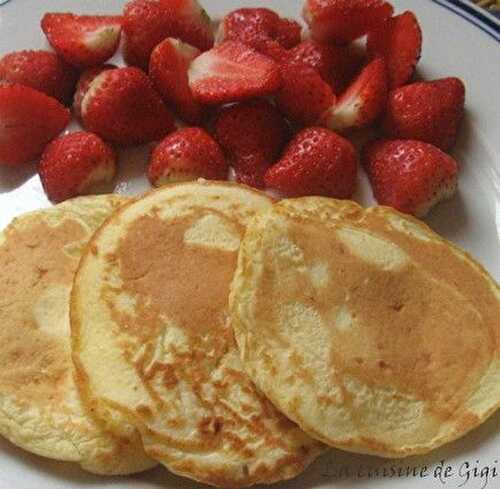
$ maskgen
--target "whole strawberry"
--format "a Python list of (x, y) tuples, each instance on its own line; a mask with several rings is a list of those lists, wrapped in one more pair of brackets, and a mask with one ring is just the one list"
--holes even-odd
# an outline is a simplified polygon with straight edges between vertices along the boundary
[(222, 180), (227, 179), (228, 171), (228, 166), (225, 160), (223, 152), (219, 146), (206, 131), (200, 128), (192, 127), (180, 129), (169, 135), (157, 145), (152, 154), (147, 174), (151, 184), (158, 187), (167, 183), (192, 180), (199, 178)]
[(194, 59), (190, 66), (188, 73), (190, 87), (194, 97), (200, 103), (209, 104), (229, 103), (272, 94), (280, 88), (282, 82), (280, 74), (279, 65), (270, 58), (239, 42), (233, 41), (226, 41)]
[(155, 90), (152, 83), (145, 73), (139, 69), (134, 67), (106, 70), (93, 79), (81, 103), (83, 125), (89, 131), (94, 132), (106, 140), (123, 145), (141, 144), (160, 139), (173, 130), (174, 125), (172, 116)]
[(197, 48), (202, 51), (208, 50), (213, 46), (214, 38), (211, 25), (211, 21), (205, 10), (201, 7), (197, 0), (131, 0), (125, 5), (123, 26), (124, 30), (124, 57), (127, 63), (138, 66), (147, 71), (151, 53), (158, 44), (168, 37), (176, 38)]
[(383, 24), (392, 15), (393, 7), (387, 2), (383, 0), (306, 0), (303, 11), (303, 17), (309, 26), (313, 39), (322, 42), (329, 42), (346, 43), (354, 40)]
[(264, 175), (268, 168), (277, 160), (289, 138), (289, 129), (288, 125), (276, 107), (266, 100), (258, 99), (235, 105), (222, 109), (214, 122), (214, 136), (221, 146), (235, 170), (236, 176), (239, 182), (259, 188), (264, 187)]
[(38, 51), (21, 51), (9, 53), (0, 59), (0, 82), (4, 81), (14, 84), (19, 84), (31, 87), (50, 96), (55, 98), (64, 104), (70, 103), (75, 87), (76, 82), (78, 75), (76, 70), (55, 53), (47, 51), (40, 50)]
[(282, 86), (276, 97), (276, 101), (279, 108), (288, 119), (300, 126), (311, 125), (318, 123), (327, 110), (336, 103), (336, 98), (330, 85), (324, 81), (317, 70), (308, 65), (296, 63), (285, 63), (281, 66)]
[(200, 123), (203, 117), (203, 107), (199, 103), (195, 101), (188, 82), (188, 69), (191, 62), (201, 53), (198, 49), (177, 39), (167, 38), (155, 47), (151, 55), (149, 67), (149, 74), (156, 88), (166, 103), (171, 104), (182, 119), (192, 124)]
[(382, 140), (369, 144), (364, 150), (363, 163), (370, 180), (375, 198), (379, 204), (393, 207), (400, 211), (420, 217), (425, 216), (432, 207), (439, 202), (449, 198), (456, 192), (457, 184), (458, 164), (453, 158), (434, 146), (420, 141), (408, 140)]
[(299, 132), (288, 145), (279, 161), (266, 172), (265, 182), (268, 187), (275, 189), (287, 196), (295, 197), (312, 195), (325, 196), (342, 199), (352, 197), (356, 186), (357, 166), (356, 151), (352, 144), (347, 140), (327, 129), (319, 127), (311, 127)]
[(15, 165), (32, 161), (40, 155), (47, 144), (55, 137), (64, 130), (70, 120), (70, 111), (55, 99), (30, 87), (16, 84), (12, 85), (8, 84), (0, 87), (0, 165)]
[(226, 41), (237, 41), (246, 44), (254, 49), (275, 59), (280, 60), (285, 54), (287, 49), (291, 48), (299, 43), (301, 38), (301, 27), (297, 22), (286, 19), (281, 19), (277, 13), (267, 8), (242, 8), (229, 13), (221, 21), (217, 35), (217, 41), (220, 43)]
[(76, 15), (69, 13), (46, 13), (41, 22), (42, 29), (46, 35), (49, 42), (56, 52), (67, 62), (81, 69), (102, 64), (116, 52), (120, 40), (122, 25), (122, 18), (118, 16), (98, 16)]
[(64, 135), (51, 142), (44, 151), (39, 166), (39, 173), (45, 192), (51, 201), (58, 202), (89, 192), (95, 184), (112, 181), (116, 171), (116, 157), (113, 149), (101, 140), (97, 135), (86, 132), (77, 132)]
[(422, 32), (418, 20), (413, 12), (407, 11), (400, 15), (393, 17), (378, 28), (370, 32), (367, 39), (367, 49), (370, 57), (383, 57), (386, 62), (388, 70), (389, 84), (390, 88), (396, 88), (403, 85), (409, 81), (413, 74), (416, 66), (420, 58), (422, 46)]
[(390, 92), (383, 124), (385, 134), (390, 138), (405, 139), (415, 139), (430, 143), (447, 152), (455, 143), (464, 112), (465, 90), (463, 82), (457, 78), (446, 78), (440, 80), (425, 82), (420, 82), (398, 88)]

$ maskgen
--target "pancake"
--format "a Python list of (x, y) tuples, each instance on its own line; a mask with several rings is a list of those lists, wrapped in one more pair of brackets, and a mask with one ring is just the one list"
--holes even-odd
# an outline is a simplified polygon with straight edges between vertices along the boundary
[(71, 309), (73, 348), (82, 390), (87, 400), (101, 417), (118, 431), (126, 420), (139, 428), (147, 454), (160, 462), (173, 472), (208, 484), (233, 488), (287, 479), (300, 473), (324, 448), (278, 412), (268, 400), (258, 392), (243, 370), (228, 317), (228, 294), (236, 263), (240, 241), (247, 223), (256, 212), (269, 209), (273, 203), (265, 194), (234, 184), (202, 181), (166, 186), (123, 208), (96, 234), (82, 260), (74, 284)]
[(231, 319), (246, 370), (257, 386), (285, 414), (309, 434), (329, 445), (350, 451), (394, 458), (424, 453), (460, 437), (487, 419), (500, 406), (500, 294), (498, 284), (468, 255), (440, 237), (418, 220), (383, 207), (365, 210), (356, 204), (321, 198), (305, 198), (279, 202), (270, 212), (261, 214), (249, 225), (240, 250), (238, 265), (230, 295)]
[(143, 470), (153, 465), (136, 439), (135, 444), (125, 438), (119, 438), (105, 431), (89, 415), (81, 403), (74, 380), (70, 346), (69, 301), (72, 282), (82, 251), (92, 234), (109, 215), (127, 200), (116, 196), (100, 196), (79, 198), (51, 208), (29, 213), (15, 219), (0, 235), (0, 433), (19, 447), (39, 455), (59, 460), (77, 462), (86, 470), (101, 474), (125, 474)]

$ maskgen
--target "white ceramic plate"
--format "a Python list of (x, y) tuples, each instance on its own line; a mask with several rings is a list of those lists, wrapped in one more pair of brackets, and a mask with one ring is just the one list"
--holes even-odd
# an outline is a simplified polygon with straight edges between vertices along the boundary
[[(454, 154), (461, 163), (460, 191), (454, 199), (437, 207), (426, 220), (436, 231), (469, 251), (499, 280), (500, 276), (500, 83), (500, 27), (494, 17), (480, 14), (480, 10), (461, 0), (393, 0), (397, 11), (411, 9), (417, 14), (424, 31), (424, 49), (418, 75), (428, 79), (454, 75), (461, 77), (467, 85), (467, 112), (462, 132)], [(315, 464), (300, 478), (274, 487), (296, 489), (357, 488), (393, 489), (452, 488), (479, 489), (500, 487), (500, 412), (464, 439), (424, 457), (412, 458), (401, 461), (387, 461), (333, 450)], [(113, 488), (156, 488), (195, 489), (201, 486), (171, 475), (163, 469), (156, 469), (141, 475), (125, 478), (101, 478), (88, 475), (74, 465), (50, 461), (26, 453), (0, 439), (0, 489)], [(39, 27), (39, 21), (45, 11), (71, 11), (77, 13), (116, 13), (121, 11), (124, 0), (12, 0), (5, 4), (0, 0), (0, 56), (9, 51), (47, 47), (46, 41)], [(50, 205), (43, 192), (33, 164), (19, 169), (0, 168), (0, 229), (15, 216), (26, 211)], [(133, 148), (120, 153), (121, 171), (113, 189), (119, 193), (135, 194), (150, 188), (143, 176), (148, 153), (147, 148)], [(241, 6), (265, 6), (275, 9), (283, 15), (298, 18), (302, 2), (297, 0), (201, 0), (213, 19)], [(365, 177), (361, 175), (357, 200), (366, 205), (373, 203)]]

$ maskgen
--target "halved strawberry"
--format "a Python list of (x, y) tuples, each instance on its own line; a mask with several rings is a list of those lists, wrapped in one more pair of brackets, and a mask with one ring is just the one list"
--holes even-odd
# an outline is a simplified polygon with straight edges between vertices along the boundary
[(350, 129), (358, 129), (369, 125), (374, 122), (384, 109), (387, 98), (387, 76), (385, 62), (380, 58), (374, 60), (365, 67), (357, 78), (348, 88), (338, 100), (337, 104), (332, 105), (331, 109), (326, 112), (323, 118), (323, 123), (332, 130), (337, 131), (344, 131)]
[(86, 132), (76, 132), (61, 136), (50, 143), (45, 150), (42, 156), (39, 167), (39, 174), (45, 191), (50, 200), (57, 203), (73, 197), (87, 193), (97, 184), (111, 181), (116, 173), (116, 156), (112, 148), (101, 140), (97, 135)]
[(62, 104), (68, 104), (71, 100), (78, 75), (75, 69), (64, 61), (56, 54), (52, 52), (39, 50), (41, 51), (21, 51), (9, 53), (0, 59), (0, 82), (4, 81), (15, 84), (16, 83), (31, 87), (59, 100)]
[(193, 61), (188, 72), (190, 86), (196, 100), (202, 103), (209, 104), (225, 103), (239, 101), (250, 98), (272, 94), (280, 88), (281, 80), (279, 65), (269, 58), (239, 42), (227, 41), (202, 54)]
[(424, 217), (434, 205), (443, 200), (450, 198), (456, 192), (457, 182), (458, 164), (454, 159), (434, 146), (423, 142), (411, 140), (381, 140), (370, 144), (364, 149), (363, 163), (369, 177), (375, 197), (379, 204), (393, 207), (403, 212), (413, 214), (419, 217)]
[(172, 116), (155, 90), (152, 83), (144, 72), (134, 67), (105, 70), (93, 80), (81, 103), (83, 125), (89, 131), (94, 132), (104, 139), (123, 145), (141, 144), (160, 139), (175, 128)]
[(120, 41), (122, 18), (118, 16), (98, 16), (76, 15), (69, 13), (46, 13), (41, 22), (42, 28), (50, 44), (65, 61), (79, 68), (85, 68), (102, 64), (116, 52)]
[(311, 125), (317, 123), (328, 109), (335, 104), (336, 98), (329, 84), (324, 81), (317, 70), (308, 65), (297, 63), (286, 63), (281, 66), (281, 73), (283, 82), (282, 87), (278, 93), (276, 99), (277, 104), (279, 108), (286, 116), (290, 120), (299, 125)]
[(70, 119), (70, 112), (55, 99), (30, 87), (14, 84), (0, 85), (0, 164), (13, 165), (32, 161), (41, 154), (46, 145), (66, 127)]
[(115, 65), (107, 64), (97, 67), (89, 68), (82, 73), (79, 79), (77, 84), (76, 89), (73, 100), (73, 112), (75, 116), (79, 119), (81, 119), (81, 106), (83, 99), (87, 92), (92, 82), (98, 75), (107, 70), (117, 68)]
[(354, 40), (383, 24), (393, 14), (393, 7), (387, 2), (383, 0), (306, 0), (303, 11), (303, 16), (310, 29), (312, 37), (316, 40), (322, 42), (332, 42), (346, 43)]
[(430, 143), (446, 151), (454, 145), (464, 112), (465, 86), (459, 78), (446, 78), (439, 80), (415, 83), (401, 87), (390, 92), (383, 124), (385, 134), (390, 138), (405, 139), (415, 139)]
[(132, 64), (147, 70), (152, 50), (162, 41), (168, 37), (177, 38), (196, 47), (202, 51), (208, 50), (213, 46), (214, 38), (210, 19), (206, 12), (200, 5), (197, 0), (131, 0), (124, 7), (124, 57), (128, 64)]
[(309, 127), (299, 132), (288, 145), (279, 161), (266, 172), (265, 179), (266, 185), (288, 196), (303, 196), (312, 195), (327, 196), (337, 198), (350, 198), (355, 190), (357, 171), (357, 158), (354, 146), (347, 140), (327, 129), (318, 127)]
[(242, 183), (260, 188), (264, 186), (263, 178), (266, 170), (277, 160), (289, 137), (289, 127), (285, 120), (276, 107), (266, 100), (257, 99), (223, 108), (214, 122), (214, 137), (218, 141), (235, 170), (237, 180)]
[(267, 8), (243, 8), (234, 11), (226, 15), (222, 20), (216, 37), (219, 43), (226, 41), (236, 41), (241, 42), (256, 50), (273, 58), (279, 60), (286, 54), (285, 50), (294, 46), (300, 42), (301, 36), (301, 27), (297, 22), (287, 19), (281, 19), (277, 13)]
[(390, 88), (395, 88), (405, 84), (409, 81), (413, 74), (416, 66), (420, 58), (422, 46), (422, 32), (416, 16), (410, 11), (406, 12), (390, 19), (385, 23), (368, 34), (367, 45), (368, 54), (372, 57), (382, 56), (385, 60), (388, 68), (389, 84)]
[(149, 74), (156, 88), (166, 103), (172, 104), (180, 117), (184, 120), (192, 124), (200, 123), (203, 115), (203, 108), (199, 103), (194, 100), (193, 95), (189, 86), (188, 75), (188, 69), (191, 63), (200, 53), (199, 49), (176, 39), (168, 38), (157, 45), (153, 51), (150, 60)]
[(222, 180), (227, 179), (228, 169), (222, 150), (207, 132), (200, 128), (191, 127), (180, 129), (166, 137), (153, 151), (148, 171), (148, 177), (153, 186), (160, 186), (172, 182), (195, 180), (199, 178)]
[(309, 39), (299, 44), (287, 52), (285, 59), (287, 63), (298, 64), (306, 64), (317, 70), (325, 82), (329, 83), (336, 94), (341, 93), (361, 68), (363, 61), (362, 57), (353, 50), (348, 47), (337, 46), (330, 44), (325, 44)]

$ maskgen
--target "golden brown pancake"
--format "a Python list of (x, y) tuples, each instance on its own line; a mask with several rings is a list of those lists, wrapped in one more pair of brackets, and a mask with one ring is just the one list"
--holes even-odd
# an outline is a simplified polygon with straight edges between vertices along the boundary
[(106, 431), (90, 417), (80, 400), (73, 376), (74, 371), (70, 348), (69, 299), (73, 278), (82, 252), (92, 234), (107, 217), (127, 200), (116, 196), (78, 198), (55, 207), (26, 214), (14, 220), (0, 236), (0, 433), (15, 444), (33, 453), (58, 460), (78, 462), (85, 470), (102, 474), (123, 474), (141, 471), (155, 464), (146, 457), (141, 445), (125, 437), (118, 437)]
[(246, 225), (256, 212), (269, 209), (273, 202), (264, 194), (236, 184), (207, 182), (179, 184), (164, 187), (121, 209), (96, 234), (82, 260), (73, 288), (71, 312), (74, 356), (78, 369), (81, 388), (89, 405), (119, 433), (126, 421), (139, 428), (147, 453), (174, 472), (209, 484), (232, 488), (287, 479), (300, 473), (324, 448), (278, 412), (268, 400), (258, 392), (243, 370), (228, 315), (228, 294), (236, 263), (239, 246)]
[(500, 406), (500, 294), (498, 284), (468, 255), (434, 233), (420, 221), (383, 207), (364, 210), (356, 204), (320, 198), (306, 198), (279, 202), (270, 212), (258, 215), (249, 226), (240, 250), (239, 261), (230, 297), (231, 317), (247, 373), (280, 410), (312, 436), (332, 446), (352, 451), (389, 457), (400, 457), (427, 452), (463, 435), (489, 417)]

